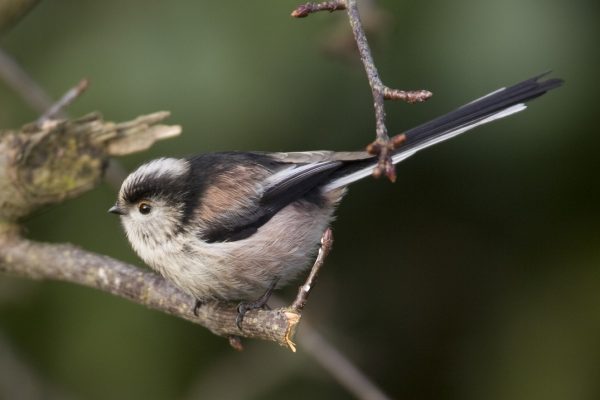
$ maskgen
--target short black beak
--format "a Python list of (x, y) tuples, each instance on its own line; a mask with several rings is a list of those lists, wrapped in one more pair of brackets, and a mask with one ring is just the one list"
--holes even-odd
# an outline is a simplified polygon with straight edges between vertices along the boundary
[(109, 209), (108, 212), (111, 213), (119, 215), (123, 215), (126, 213), (116, 205), (115, 205)]

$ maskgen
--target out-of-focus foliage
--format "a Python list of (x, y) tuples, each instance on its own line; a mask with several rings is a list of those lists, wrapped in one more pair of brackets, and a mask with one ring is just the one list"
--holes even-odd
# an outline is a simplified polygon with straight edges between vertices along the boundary
[[(334, 223), (335, 245), (305, 315), (394, 398), (443, 399), (591, 399), (600, 397), (600, 258), (598, 160), (598, 5), (593, 0), (461, 0), (410, 1), (380, 0), (382, 31), (375, 32), (374, 55), (384, 81), (392, 87), (430, 89), (435, 98), (422, 105), (387, 103), (390, 132), (399, 132), (500, 87), (551, 69), (566, 80), (566, 86), (532, 103), (528, 111), (478, 130), (411, 158), (399, 166), (397, 183), (366, 181), (353, 186)], [(75, 116), (99, 109), (108, 119), (121, 120), (164, 108), (173, 112), (170, 122), (183, 125), (183, 136), (121, 161), (129, 168), (152, 157), (231, 149), (248, 150), (359, 149), (372, 139), (374, 127), (370, 92), (359, 64), (324, 55), (346, 28), (345, 13), (319, 14), (300, 21), (287, 17), (297, 1), (61, 1), (43, 1), (31, 14), (2, 38), (0, 42), (55, 97), (83, 77), (91, 78), (92, 88), (70, 108)], [(204, 394), (211, 398), (294, 399), (349, 398), (348, 394), (306, 356), (287, 352), (272, 345), (247, 342), (248, 352), (234, 353), (224, 341), (203, 329), (92, 290), (54, 282), (31, 282), (0, 276), (0, 332), (8, 345), (47, 385), (76, 399), (184, 398)], [(30, 237), (53, 242), (66, 241), (140, 265), (130, 249), (115, 218), (105, 213), (115, 198), (114, 190), (106, 185), (27, 220)], [(0, 127), (16, 127), (37, 117), (19, 98), (0, 82)]]

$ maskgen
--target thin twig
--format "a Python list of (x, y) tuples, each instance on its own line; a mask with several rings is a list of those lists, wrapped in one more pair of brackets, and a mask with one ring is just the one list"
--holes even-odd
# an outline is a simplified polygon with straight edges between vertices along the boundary
[(335, 1), (330, 1), (318, 3), (306, 3), (297, 7), (297, 8), (292, 11), (291, 16), (295, 18), (304, 18), (315, 12), (324, 11), (334, 12), (334, 11), (346, 9), (346, 5), (344, 0), (337, 0)]
[(423, 102), (431, 97), (432, 93), (426, 90), (407, 91), (390, 88), (384, 85), (378, 74), (361, 20), (356, 0), (340, 0), (331, 2), (315, 3), (309, 3), (299, 6), (292, 12), (292, 16), (299, 17), (305, 17), (314, 12), (325, 10), (331, 11), (335, 10), (346, 9), (349, 21), (353, 34), (368, 80), (372, 93), (376, 124), (376, 140), (366, 147), (368, 152), (378, 156), (379, 161), (373, 171), (373, 177), (379, 177), (385, 174), (392, 183), (396, 178), (395, 168), (391, 157), (398, 144), (393, 142), (389, 137), (386, 123), (385, 100), (400, 100), (410, 103)]
[(352, 30), (360, 55), (361, 60), (365, 69), (372, 92), (376, 118), (376, 134), (378, 139), (387, 141), (388, 137), (385, 121), (384, 93), (383, 95), (384, 86), (380, 78), (372, 57), (371, 52), (361, 21), (356, 0), (346, 0), (347, 8), (347, 13)]
[(86, 79), (82, 79), (78, 84), (69, 90), (57, 101), (50, 107), (39, 117), (36, 124), (40, 127), (46, 122), (51, 119), (55, 118), (59, 115), (76, 99), (87, 89), (89, 85), (89, 81)]
[(357, 0), (346, 0), (347, 13), (356, 43), (365, 69), (372, 93), (374, 104), (376, 123), (376, 140), (368, 147), (368, 151), (375, 155), (379, 155), (379, 161), (373, 172), (374, 177), (378, 177), (385, 174), (390, 181), (394, 182), (396, 178), (395, 168), (391, 158), (394, 147), (389, 138), (385, 121), (386, 115), (385, 111), (384, 100), (388, 99), (393, 100), (403, 100), (410, 103), (421, 102), (426, 100), (433, 96), (431, 92), (425, 90), (411, 91), (403, 91), (389, 88), (382, 83), (372, 57), (370, 48), (363, 28), (358, 9)]
[(404, 101), (408, 103), (414, 103), (423, 102), (427, 100), (432, 96), (431, 92), (426, 90), (406, 91), (396, 89), (392, 89), (384, 86), (383, 91), (384, 99), (389, 100), (400, 100)]
[(294, 302), (292, 303), (291, 308), (300, 314), (308, 299), (310, 293), (316, 282), (319, 272), (325, 261), (325, 260), (331, 249), (333, 244), (333, 235), (331, 229), (327, 228), (323, 234), (321, 240), (321, 245), (317, 257), (305, 282), (299, 289), (297, 296)]

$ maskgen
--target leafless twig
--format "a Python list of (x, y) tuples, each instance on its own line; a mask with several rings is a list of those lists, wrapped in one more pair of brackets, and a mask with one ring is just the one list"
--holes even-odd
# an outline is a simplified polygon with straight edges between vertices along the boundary
[(346, 9), (346, 5), (344, 0), (338, 0), (334, 1), (330, 1), (318, 3), (306, 3), (297, 7), (297, 8), (292, 11), (291, 16), (297, 18), (303, 18), (308, 16), (313, 13), (321, 11), (327, 11), (331, 12)]
[(290, 309), (296, 310), (299, 314), (302, 311), (307, 301), (309, 295), (316, 282), (319, 272), (325, 261), (325, 260), (331, 249), (333, 244), (333, 235), (331, 230), (329, 227), (323, 234), (321, 240), (321, 245), (317, 257), (305, 282), (299, 289), (297, 296)]
[[(402, 141), (390, 139), (386, 125), (385, 100), (402, 100), (409, 103), (423, 102), (431, 97), (432, 93), (426, 90), (406, 91), (390, 88), (384, 85), (378, 74), (362, 24), (356, 0), (344, 0), (333, 3), (343, 3), (345, 7), (359, 53), (371, 88), (374, 105), (376, 124), (376, 139), (366, 148), (371, 154), (378, 155), (379, 161), (373, 172), (374, 177), (379, 177), (384, 174), (393, 182), (396, 178), (395, 168), (391, 158), (393, 150), (397, 148)], [(308, 12), (305, 16), (309, 14), (314, 7), (318, 6), (312, 2), (297, 8), (292, 14), (301, 12), (306, 8)]]
[(391, 159), (391, 154), (395, 147), (389, 138), (385, 121), (386, 116), (385, 111), (384, 100), (389, 99), (398, 99), (410, 102), (421, 102), (426, 100), (431, 97), (432, 93), (424, 90), (409, 92), (402, 91), (386, 87), (382, 82), (379, 76), (373, 60), (366, 36), (363, 29), (358, 9), (357, 0), (346, 0), (347, 12), (350, 23), (368, 79), (372, 92), (374, 103), (376, 122), (376, 139), (369, 148), (370, 151), (379, 155), (379, 161), (373, 173), (376, 178), (384, 174), (392, 181), (396, 180), (395, 168)]
[(56, 102), (50, 107), (38, 118), (37, 123), (40, 127), (46, 122), (57, 117), (76, 99), (87, 89), (89, 85), (89, 81), (86, 79), (82, 79), (78, 84), (69, 90)]

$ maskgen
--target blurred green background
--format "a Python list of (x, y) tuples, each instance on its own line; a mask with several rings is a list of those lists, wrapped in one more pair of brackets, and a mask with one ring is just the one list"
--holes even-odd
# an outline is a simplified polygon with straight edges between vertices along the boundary
[[(551, 69), (568, 83), (564, 87), (532, 103), (528, 111), (477, 130), (415, 156), (398, 166), (398, 182), (366, 180), (354, 186), (341, 206), (334, 226), (335, 246), (304, 315), (394, 399), (600, 399), (600, 258), (598, 161), (599, 15), (596, 0), (431, 0), (385, 0), (365, 14), (380, 74), (388, 85), (401, 88), (428, 88), (435, 96), (426, 104), (387, 103), (388, 128), (396, 133), (445, 112), (490, 91)], [(288, 17), (297, 1), (54, 1), (44, 1), (0, 39), (0, 44), (55, 98), (83, 77), (91, 78), (91, 89), (69, 109), (74, 116), (99, 109), (108, 120), (123, 120), (158, 110), (171, 110), (170, 123), (183, 125), (183, 135), (120, 161), (129, 169), (156, 156), (220, 150), (259, 150), (360, 149), (373, 138), (374, 122), (370, 92), (361, 65), (344, 50), (349, 34), (344, 13), (319, 14), (300, 21)], [(0, 375), (5, 397), (11, 384), (23, 390), (10, 398), (127, 399), (307, 399), (352, 398), (300, 348), (296, 355), (272, 344), (246, 341), (246, 352), (235, 353), (225, 341), (200, 327), (90, 289), (54, 282), (35, 282), (0, 276)], [(26, 223), (31, 238), (53, 242), (68, 242), (139, 265), (115, 217), (105, 214), (116, 193), (105, 183), (85, 195), (30, 218)], [(0, 81), (0, 128), (16, 128), (38, 116), (13, 92)], [(294, 287), (281, 295), (292, 298)]]

